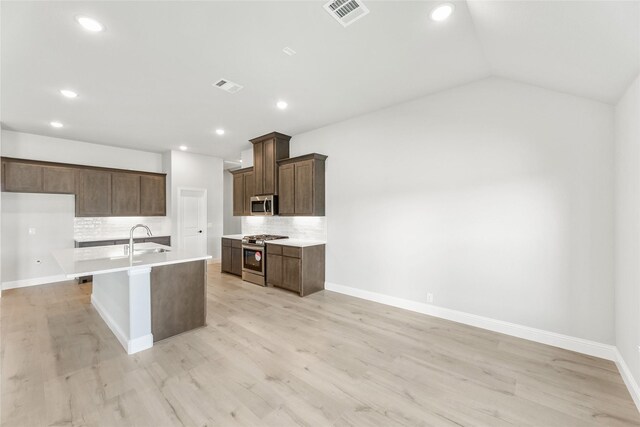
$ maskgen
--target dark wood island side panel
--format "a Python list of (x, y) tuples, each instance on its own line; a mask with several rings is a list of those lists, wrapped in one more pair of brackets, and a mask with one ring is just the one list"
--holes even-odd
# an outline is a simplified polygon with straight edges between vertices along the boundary
[(151, 326), (154, 342), (206, 325), (206, 260), (155, 267), (151, 269)]

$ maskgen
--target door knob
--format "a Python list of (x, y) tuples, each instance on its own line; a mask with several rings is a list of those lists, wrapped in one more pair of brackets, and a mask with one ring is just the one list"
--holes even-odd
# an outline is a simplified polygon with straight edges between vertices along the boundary
[(203, 231), (201, 230), (199, 230), (198, 233), (203, 233)]

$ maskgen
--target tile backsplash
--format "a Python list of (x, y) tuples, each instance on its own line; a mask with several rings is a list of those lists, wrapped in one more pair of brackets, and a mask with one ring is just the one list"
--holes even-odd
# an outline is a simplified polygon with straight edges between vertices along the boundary
[(264, 234), (285, 235), (291, 238), (298, 239), (327, 241), (326, 217), (281, 217), (277, 216), (271, 217), (249, 216), (247, 217), (242, 217), (242, 234), (246, 235), (255, 234)]
[[(171, 234), (171, 221), (169, 217), (76, 217), (74, 220), (74, 240), (98, 240), (105, 238), (127, 237), (132, 226), (141, 223), (147, 225), (151, 230), (154, 236), (167, 236)], [(134, 235), (137, 237), (146, 237), (146, 231), (141, 228), (136, 230)]]

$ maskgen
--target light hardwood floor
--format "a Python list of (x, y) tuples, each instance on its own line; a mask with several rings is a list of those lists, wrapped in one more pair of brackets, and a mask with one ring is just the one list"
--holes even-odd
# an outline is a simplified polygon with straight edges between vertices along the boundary
[(5, 291), (1, 300), (2, 426), (124, 425), (151, 426), (279, 426), (298, 425), (321, 426), (420, 426), (615, 426), (640, 425), (640, 418), (614, 364), (607, 361), (325, 291), (303, 298), (288, 292), (255, 286), (219, 272), (219, 265), (210, 266), (208, 293), (208, 326), (159, 342), (151, 349), (129, 357), (90, 304), (90, 285), (80, 286), (72, 282)]

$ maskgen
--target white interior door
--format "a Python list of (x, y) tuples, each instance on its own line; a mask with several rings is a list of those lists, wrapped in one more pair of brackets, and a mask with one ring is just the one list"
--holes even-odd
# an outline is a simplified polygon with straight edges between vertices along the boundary
[(207, 195), (205, 189), (179, 189), (179, 223), (180, 247), (184, 249), (193, 250), (203, 253), (207, 253)]

